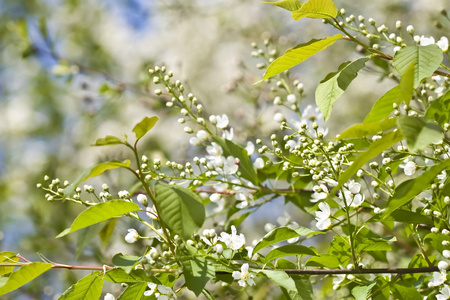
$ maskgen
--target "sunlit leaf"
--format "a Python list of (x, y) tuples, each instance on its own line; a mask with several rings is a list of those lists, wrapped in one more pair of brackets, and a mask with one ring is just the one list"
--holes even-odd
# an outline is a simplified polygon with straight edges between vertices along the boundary
[(144, 270), (140, 269), (135, 269), (128, 273), (122, 268), (118, 267), (117, 268), (116, 268), (106, 271), (104, 280), (106, 280), (115, 283), (138, 283), (147, 282), (151, 281), (151, 278), (146, 275)]
[(307, 266), (316, 266), (332, 268), (338, 268), (340, 264), (340, 263), (337, 256), (328, 254), (321, 254), (321, 255), (310, 257), (306, 263)]
[(388, 118), (380, 122), (368, 123), (356, 124), (350, 127), (344, 131), (339, 135), (338, 139), (342, 139), (362, 137), (366, 137), (370, 135), (376, 134), (381, 131), (384, 131), (393, 127), (397, 124), (396, 118)]
[(157, 116), (152, 116), (154, 117), (145, 117), (142, 121), (135, 125), (135, 126), (132, 131), (135, 133), (136, 137), (138, 140), (141, 138), (149, 131), (154, 127), (156, 123), (159, 119)]
[(155, 184), (155, 200), (157, 204), (159, 216), (167, 226), (169, 228), (176, 234), (187, 240), (202, 226), (205, 219), (205, 208), (197, 194), (186, 188), (179, 186), (160, 183)]
[(411, 151), (422, 150), (426, 147), (443, 139), (444, 135), (441, 127), (434, 121), (426, 118), (405, 116), (402, 116), (397, 119), (398, 127), (401, 131), (406, 139), (408, 147)]
[(257, 243), (254, 249), (254, 253), (256, 253), (260, 250), (264, 248), (273, 244), (293, 238), (308, 235), (317, 233), (313, 231), (304, 227), (301, 227), (295, 230), (288, 227), (277, 227), (265, 235), (261, 241)]
[(372, 283), (372, 284), (364, 286), (358, 286), (352, 289), (351, 293), (355, 298), (355, 300), (366, 300), (368, 295), (371, 290), (376, 284), (376, 282)]
[(380, 121), (389, 116), (394, 109), (392, 104), (400, 104), (402, 100), (401, 94), (402, 94), (400, 87), (398, 85), (393, 88), (384, 94), (373, 106), (371, 110), (366, 117), (363, 123), (365, 124), (372, 123)]
[(141, 300), (144, 292), (146, 291), (147, 287), (147, 282), (143, 282), (141, 283), (137, 283), (128, 285), (125, 290), (121, 293), (117, 299), (118, 300)]
[(99, 299), (101, 295), (103, 284), (103, 279), (104, 275), (100, 272), (94, 272), (87, 275), (73, 285), (62, 294), (59, 300), (70, 300), (91, 299)]
[(396, 187), (394, 195), (390, 199), (387, 206), (386, 210), (382, 215), (384, 220), (393, 212), (404, 205), (408, 203), (416, 196), (424, 190), (427, 189), (430, 184), (441, 171), (444, 170), (450, 166), (450, 159), (444, 161), (439, 164), (433, 166), (419, 176), (414, 179), (408, 180), (402, 183)]
[(333, 195), (338, 191), (341, 186), (345, 183), (366, 163), (378, 155), (383, 151), (398, 142), (402, 140), (403, 136), (399, 131), (394, 131), (386, 134), (382, 136), (382, 138), (370, 144), (368, 150), (360, 154), (353, 162), (348, 169), (344, 171), (339, 178), (338, 185), (334, 188), (330, 194)]
[(87, 169), (73, 182), (69, 186), (64, 189), (64, 195), (71, 195), (74, 191), (77, 186), (81, 183), (92, 177), (95, 177), (100, 175), (107, 170), (119, 168), (121, 167), (125, 168), (129, 167), (130, 163), (129, 159), (122, 162), (118, 161), (110, 161), (101, 163), (94, 165)]
[(88, 208), (78, 215), (70, 227), (66, 229), (56, 237), (59, 238), (64, 236), (70, 233), (75, 231), (109, 219), (123, 215), (131, 212), (140, 210), (140, 206), (135, 203), (123, 200), (113, 200), (97, 204)]
[(316, 103), (323, 115), (326, 121), (331, 115), (332, 106), (343, 93), (349, 85), (357, 76), (358, 71), (364, 67), (369, 58), (368, 57), (364, 57), (352, 62), (347, 62), (340, 65), (338, 72), (328, 74), (325, 79), (320, 82), (316, 90), (315, 95)]
[(292, 18), (295, 20), (299, 20), (306, 17), (309, 18), (321, 19), (325, 19), (336, 18), (338, 11), (333, 1), (331, 0), (310, 0), (303, 4), (303, 6), (298, 10), (292, 12)]
[(434, 72), (438, 69), (443, 59), (443, 52), (437, 45), (433, 44), (432, 45), (422, 46), (408, 46), (400, 49), (395, 55), (393, 59), (392, 64), (402, 77), (411, 65), (414, 64), (414, 82), (413, 87), (417, 88), (421, 81), (425, 78), (432, 76)]
[(265, 260), (269, 261), (277, 258), (289, 256), (304, 255), (316, 255), (317, 253), (313, 250), (312, 249), (302, 245), (284, 245), (286, 246), (281, 246), (276, 248), (268, 253)]
[(415, 64), (414, 62), (410, 64), (410, 65), (405, 71), (401, 78), (399, 86), (400, 86), (401, 93), (401, 97), (402, 101), (406, 101), (404, 102), (409, 105), (414, 89), (414, 80)]
[(303, 287), (307, 285), (307, 283), (301, 280), (298, 280), (297, 286), (295, 281), (288, 275), (284, 271), (280, 270), (262, 270), (257, 273), (263, 274), (268, 278), (274, 283), (284, 289), (288, 295), (289, 299), (304, 300), (312, 300), (312, 293), (308, 293), (308, 289)]
[(282, 72), (291, 68), (300, 63), (313, 56), (319, 52), (325, 49), (336, 41), (344, 37), (340, 34), (333, 35), (335, 36), (325, 38), (320, 40), (314, 39), (306, 43), (298, 45), (293, 48), (289, 49), (280, 57), (276, 59), (270, 64), (265, 73), (261, 81), (272, 77)]
[(294, 11), (299, 9), (302, 7), (303, 3), (303, 2), (296, 0), (282, 0), (284, 1), (270, 2), (262, 2), (265, 3), (275, 5), (290, 11)]
[(408, 282), (404, 280), (395, 283), (392, 287), (393, 294), (395, 298), (395, 299), (402, 300), (422, 300), (423, 296), (419, 293), (417, 289), (413, 284)]
[(109, 145), (124, 144), (124, 142), (119, 138), (114, 136), (108, 135), (106, 137), (102, 138), (98, 138), (94, 144), (91, 146), (104, 146)]
[[(17, 257), (15, 253), (7, 251), (2, 251), (4, 252), (0, 252), (0, 263), (3, 262), (10, 263), (14, 263), (19, 261), (19, 257)], [(6, 274), (10, 273), (14, 271), (14, 267), (12, 266), (0, 266), (0, 276)]]
[(33, 262), (33, 263), (26, 264), (19, 268), (18, 270), (11, 273), (4, 284), (0, 286), (0, 295), (3, 295), (12, 291), (26, 284), (47, 271), (52, 268), (52, 263)]

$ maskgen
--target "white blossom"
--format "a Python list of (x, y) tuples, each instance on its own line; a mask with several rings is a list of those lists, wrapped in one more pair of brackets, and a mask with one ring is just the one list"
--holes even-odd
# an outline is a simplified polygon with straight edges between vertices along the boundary
[(149, 204), (148, 203), (148, 200), (146, 195), (144, 194), (139, 194), (137, 197), (137, 201), (142, 204), (145, 205)]
[(450, 298), (450, 287), (448, 285), (444, 284), (444, 287), (440, 290), (440, 294), (437, 294), (436, 297), (437, 300), (446, 300)]
[(241, 266), (241, 271), (233, 271), (232, 276), (235, 280), (238, 280), (238, 284), (243, 287), (247, 285), (251, 286), (255, 285), (255, 283), (253, 279), (255, 276), (255, 274), (249, 272), (249, 265), (250, 264), (246, 263)]
[(141, 237), (135, 229), (128, 229), (128, 233), (125, 237), (125, 240), (129, 243), (134, 243)]
[(315, 203), (326, 198), (328, 195), (328, 191), (329, 193), (327, 186), (323, 184), (321, 184), (317, 186), (317, 185), (313, 187), (313, 191), (315, 192), (311, 195), (311, 200), (309, 200), (313, 203)]
[(156, 211), (156, 207), (154, 205), (151, 207), (147, 207), (146, 212), (147, 216), (148, 216), (152, 219), (156, 220), (158, 219), (158, 215)]
[(414, 161), (410, 161), (406, 163), (404, 167), (404, 171), (405, 175), (411, 176), (412, 175), (416, 172), (417, 166)]
[(449, 47), (449, 42), (447, 37), (443, 36), (440, 40), (436, 42), (436, 46), (437, 44), (441, 49), (443, 52), (447, 52)]
[(287, 102), (291, 104), (295, 104), (297, 101), (296, 96), (294, 94), (291, 94), (287, 95)]
[[(221, 115), (223, 116), (216, 115), (215, 118), (217, 123), (214, 125), (219, 128), (224, 129), (228, 126), (229, 122), (228, 116), (225, 114)], [(211, 121), (211, 118), (210, 119)]]
[(104, 300), (115, 300), (116, 299), (112, 294), (108, 293), (104, 296)]
[(448, 263), (444, 261), (440, 261), (438, 264), (438, 269), (442, 272), (448, 269), (449, 265)]
[(221, 241), (229, 248), (233, 250), (237, 250), (241, 248), (245, 245), (245, 237), (242, 233), (238, 235), (237, 236), (237, 231), (234, 225), (232, 225), (231, 228), (232, 233), (230, 234), (223, 232), (221, 233), (221, 237), (218, 239)]
[(331, 226), (331, 218), (330, 220), (331, 213), (331, 209), (329, 205), (325, 202), (321, 202), (320, 204), (319, 202), (319, 208), (320, 210), (315, 212), (316, 216), (317, 223), (316, 226), (319, 230), (325, 230), (330, 228)]
[(443, 272), (433, 272), (433, 278), (428, 282), (428, 286), (431, 287), (439, 286), (443, 284), (447, 279), (447, 275), (445, 271), (441, 271)]
[(257, 157), (253, 163), (253, 165), (256, 169), (260, 169), (264, 168), (265, 164), (263, 159), (259, 157), (258, 159)]

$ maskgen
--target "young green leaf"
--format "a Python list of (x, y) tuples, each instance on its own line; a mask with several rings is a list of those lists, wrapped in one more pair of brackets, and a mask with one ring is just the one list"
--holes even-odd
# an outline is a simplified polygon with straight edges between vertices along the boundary
[(428, 187), (430, 184), (441, 171), (447, 169), (450, 165), (450, 159), (447, 159), (439, 164), (435, 165), (430, 168), (425, 172), (419, 176), (414, 179), (403, 182), (395, 189), (395, 193), (390, 199), (387, 207), (385, 211), (382, 215), (383, 219), (386, 219), (393, 212), (402, 206), (408, 203), (416, 196)]
[(366, 117), (363, 123), (365, 124), (372, 123), (382, 120), (390, 115), (394, 109), (392, 104), (400, 104), (402, 100), (402, 93), (401, 89), (399, 85), (398, 85), (393, 88), (384, 94), (373, 106), (371, 110)]
[(154, 117), (145, 117), (142, 121), (135, 125), (135, 126), (132, 131), (135, 133), (136, 137), (137, 141), (138, 140), (141, 138), (149, 131), (154, 127), (156, 123), (159, 119), (157, 116), (152, 116)]
[(118, 300), (141, 300), (144, 292), (146, 291), (147, 287), (147, 282), (143, 282), (141, 283), (137, 283), (128, 285), (125, 290), (121, 293), (117, 299)]
[(22, 286), (31, 281), (45, 272), (52, 268), (52, 263), (33, 262), (33, 263), (26, 264), (19, 268), (18, 270), (11, 273), (4, 284), (0, 286), (0, 295), (3, 295), (12, 291)]
[(305, 294), (300, 294), (295, 282), (292, 278), (283, 271), (281, 270), (262, 270), (257, 273), (262, 274), (263, 274), (268, 278), (274, 283), (279, 286), (286, 291), (289, 296), (289, 299), (294, 299), (298, 300), (303, 299), (313, 299), (300, 296)]
[(69, 300), (90, 299), (98, 299), (100, 298), (103, 285), (103, 277), (104, 277), (102, 272), (94, 272), (87, 275), (73, 285), (63, 293), (59, 299), (62, 300)]
[(432, 76), (434, 72), (438, 69), (443, 59), (443, 52), (437, 45), (433, 44), (434, 45), (422, 46), (408, 46), (401, 49), (394, 56), (392, 64), (395, 69), (403, 76), (411, 65), (414, 65), (413, 71), (414, 75), (414, 80), (413, 87), (417, 88), (421, 81), (425, 78)]
[(202, 292), (205, 286), (209, 280), (215, 278), (215, 270), (214, 266), (210, 263), (203, 257), (196, 257), (189, 260), (183, 261), (183, 273), (186, 282), (186, 286), (198, 297)]
[(369, 146), (368, 150), (359, 155), (353, 162), (349, 168), (342, 173), (339, 179), (338, 184), (332, 191), (329, 195), (334, 195), (338, 191), (340, 187), (350, 179), (363, 165), (386, 149), (390, 147), (394, 144), (402, 140), (403, 136), (399, 131), (393, 131), (386, 134), (380, 139), (374, 142)]
[(333, 35), (334, 36), (319, 40), (314, 39), (306, 43), (297, 45), (293, 48), (289, 49), (280, 57), (274, 60), (268, 67), (263, 77), (260, 82), (264, 80), (272, 77), (282, 72), (291, 68), (300, 63), (313, 56), (319, 52), (325, 49), (336, 41), (344, 37), (340, 34)]
[(213, 138), (215, 142), (221, 146), (225, 157), (230, 156), (239, 159), (239, 169), (241, 176), (256, 185), (259, 183), (259, 180), (256, 173), (252, 163), (245, 148), (235, 143), (230, 140), (222, 138), (215, 136)]
[(266, 257), (266, 261), (270, 261), (277, 258), (289, 256), (304, 255), (317, 255), (317, 253), (313, 250), (312, 249), (302, 245), (284, 245), (286, 246), (281, 246), (269, 252)]
[(119, 138), (114, 136), (108, 135), (106, 137), (102, 138), (98, 138), (95, 143), (90, 146), (104, 146), (109, 145), (124, 144), (124, 142)]
[[(3, 262), (10, 263), (14, 263), (19, 261), (19, 259), (16, 255), (15, 253), (7, 251), (2, 251), (4, 252), (0, 252), (0, 263)], [(12, 266), (0, 266), (0, 276), (10, 273), (14, 271), (14, 267)]]
[(140, 210), (140, 206), (135, 203), (123, 200), (113, 200), (97, 204), (88, 208), (78, 215), (70, 227), (66, 229), (56, 237), (59, 238), (64, 236), (72, 232), (112, 218), (117, 217), (121, 215)]
[(302, 6), (303, 4), (304, 3), (298, 0), (282, 0), (284, 1), (270, 2), (262, 2), (265, 3), (275, 5), (290, 11), (294, 11), (300, 9)]
[(71, 195), (75, 189), (80, 183), (85, 181), (89, 178), (98, 176), (107, 170), (112, 169), (123, 167), (124, 168), (128, 168), (130, 164), (130, 160), (126, 160), (122, 162), (118, 161), (110, 161), (101, 163), (94, 165), (87, 169), (73, 182), (69, 186), (64, 189), (64, 195)]
[(317, 266), (331, 268), (338, 268), (340, 264), (340, 260), (339, 262), (337, 255), (325, 254), (321, 254), (321, 255), (310, 257), (306, 263), (307, 266)]
[(376, 134), (381, 131), (384, 131), (393, 127), (397, 124), (396, 118), (388, 118), (380, 122), (368, 123), (363, 123), (354, 125), (345, 130), (339, 135), (338, 139), (346, 139), (351, 138), (366, 137), (370, 135)]
[(137, 283), (148, 282), (152, 279), (146, 275), (144, 270), (140, 269), (135, 269), (128, 273), (122, 268), (118, 267), (107, 271), (105, 274), (105, 276), (104, 280), (115, 283), (130, 283), (128, 284)]
[(181, 186), (158, 183), (155, 186), (155, 200), (157, 205), (159, 216), (164, 223), (176, 234), (187, 240), (202, 226), (205, 219), (205, 208), (197, 194), (188, 189)]
[(306, 17), (308, 18), (321, 19), (325, 19), (336, 18), (338, 11), (333, 1), (331, 0), (310, 0), (303, 4), (303, 6), (298, 10), (292, 12), (292, 18), (296, 21)]
[(279, 227), (274, 229), (265, 235), (261, 241), (257, 243), (254, 249), (254, 253), (256, 253), (260, 250), (264, 248), (273, 244), (293, 238), (302, 236), (307, 235), (314, 232), (308, 229), (307, 230), (303, 230), (304, 227), (300, 227), (299, 229), (295, 230), (288, 227)]
[(401, 100), (406, 102), (405, 103), (409, 105), (414, 89), (414, 80), (415, 64), (414, 62), (410, 64), (410, 65), (405, 71), (401, 78), (399, 86), (400, 86), (401, 94)]
[(365, 286), (358, 286), (352, 289), (351, 293), (355, 298), (355, 300), (366, 300), (368, 295), (371, 290), (376, 284), (376, 282), (373, 283)]
[(404, 280), (395, 283), (392, 287), (393, 294), (395, 298), (395, 299), (402, 300), (422, 300), (423, 296), (419, 293), (416, 287), (409, 282), (408, 282)]
[(339, 66), (338, 72), (328, 74), (325, 79), (320, 82), (317, 88), (315, 93), (316, 103), (323, 115), (325, 120), (326, 121), (331, 115), (332, 106), (343, 93), (347, 88), (352, 81), (356, 78), (358, 71), (364, 67), (366, 62), (370, 59), (368, 57), (364, 57), (352, 62), (348, 62), (344, 63)]
[(426, 118), (405, 116), (400, 116), (397, 121), (398, 127), (401, 131), (406, 139), (408, 147), (411, 151), (422, 150), (426, 147), (443, 139), (444, 135), (441, 127), (434, 121)]

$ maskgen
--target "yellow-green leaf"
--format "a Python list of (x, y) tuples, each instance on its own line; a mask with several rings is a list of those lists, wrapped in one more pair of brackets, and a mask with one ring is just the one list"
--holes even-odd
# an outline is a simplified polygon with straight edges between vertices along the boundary
[(344, 131), (339, 135), (339, 139), (344, 139), (361, 137), (365, 137), (391, 128), (396, 125), (396, 118), (388, 118), (380, 122), (368, 123), (356, 124), (350, 127)]
[(3, 295), (12, 291), (24, 285), (42, 274), (52, 268), (52, 263), (33, 262), (22, 266), (18, 270), (11, 273), (7, 280), (4, 284), (0, 286), (0, 295)]
[(62, 237), (72, 232), (112, 218), (117, 217), (121, 215), (140, 210), (140, 206), (135, 203), (123, 200), (111, 200), (111, 201), (100, 203), (95, 205), (88, 208), (78, 215), (70, 227), (65, 230), (58, 235), (57, 238)]
[[(2, 251), (4, 252), (0, 252), (0, 263), (4, 262), (9, 263), (14, 263), (19, 261), (19, 259), (16, 255), (15, 253), (7, 251)], [(12, 266), (0, 266), (0, 276), (6, 274), (10, 273), (14, 271), (14, 267)]]
[(270, 2), (262, 2), (265, 3), (275, 5), (290, 11), (295, 11), (301, 8), (303, 4), (303, 2), (296, 0), (282, 0), (284, 1)]
[(293, 48), (289, 49), (280, 57), (276, 59), (270, 64), (265, 73), (261, 81), (272, 77), (299, 64), (312, 56), (325, 49), (336, 41), (344, 37), (340, 34), (336, 34), (336, 35), (319, 40), (314, 39), (306, 43), (297, 45)]
[(152, 116), (154, 117), (145, 117), (142, 121), (135, 125), (135, 126), (132, 131), (136, 134), (136, 139), (138, 139), (138, 140), (142, 137), (155, 126), (156, 122), (160, 119), (156, 116)]
[(402, 93), (401, 89), (399, 85), (398, 85), (393, 88), (384, 94), (373, 106), (371, 110), (364, 120), (363, 124), (373, 123), (382, 120), (390, 115), (393, 110), (394, 110), (393, 105), (394, 103), (399, 104), (402, 100)]
[(292, 12), (292, 18), (296, 21), (306, 17), (309, 18), (321, 19), (325, 19), (336, 18), (338, 11), (333, 1), (331, 0), (310, 0), (306, 3), (298, 10)]

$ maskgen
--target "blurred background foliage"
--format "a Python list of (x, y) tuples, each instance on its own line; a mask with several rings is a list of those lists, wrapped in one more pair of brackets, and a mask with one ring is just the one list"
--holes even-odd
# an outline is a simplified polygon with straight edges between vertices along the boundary
[[(145, 245), (141, 243), (126, 246), (123, 238), (129, 225), (119, 224), (106, 249), (98, 238), (86, 247), (77, 247), (77, 235), (59, 239), (53, 238), (69, 225), (83, 208), (71, 204), (46, 202), (43, 193), (35, 187), (45, 174), (65, 180), (74, 180), (84, 168), (105, 159), (126, 159), (130, 153), (120, 147), (94, 148), (88, 146), (97, 138), (110, 134), (120, 136), (145, 116), (158, 115), (161, 119), (142, 148), (148, 156), (182, 162), (187, 159), (188, 137), (176, 121), (179, 116), (165, 106), (153, 93), (152, 81), (146, 72), (150, 66), (165, 64), (202, 102), (210, 114), (228, 113), (235, 131), (235, 139), (239, 141), (266, 137), (279, 126), (271, 120), (277, 108), (272, 105), (274, 96), (279, 92), (266, 85), (252, 86), (264, 73), (255, 65), (265, 62), (251, 57), (252, 41), (265, 50), (264, 41), (269, 41), (268, 49), (277, 49), (279, 55), (289, 47), (331, 34), (330, 29), (318, 20), (293, 21), (287, 12), (276, 7), (253, 0), (121, 0), (117, 1), (95, 0), (90, 1), (68, 0), (0, 0), (0, 250), (19, 253), (31, 260), (38, 260), (40, 254), (53, 261), (70, 264), (109, 264), (111, 255), (119, 251), (139, 254)], [(448, 7), (448, 0), (388, 0), (366, 1), (335, 0), (337, 6), (356, 16), (360, 14), (393, 28), (396, 20), (401, 20), (404, 25), (413, 24), (418, 35), (441, 37), (448, 28), (442, 28), (440, 10)], [(370, 107), (365, 101), (374, 102), (390, 84), (374, 85), (373, 75), (363, 72), (340, 101), (330, 121), (331, 137), (351, 123), (361, 121)], [(312, 58), (295, 71), (292, 77), (305, 84), (304, 103), (312, 103), (316, 85), (328, 73), (336, 70), (342, 60), (340, 47), (350, 47), (345, 42)], [(3, 299), (53, 299), (84, 274), (56, 269)], [(113, 194), (132, 185), (123, 172), (115, 171), (107, 174), (97, 183), (108, 182)], [(253, 217), (252, 222), (274, 222), (279, 215), (266, 214), (263, 221)], [(247, 226), (242, 230), (250, 232), (253, 226)], [(98, 228), (84, 234), (96, 234)], [(256, 236), (263, 236), (263, 232), (252, 232)]]

